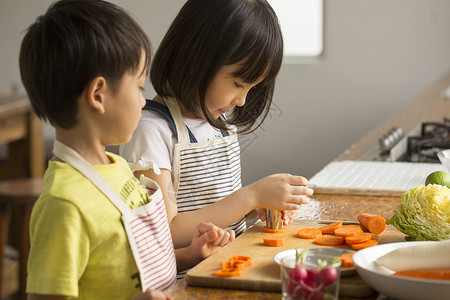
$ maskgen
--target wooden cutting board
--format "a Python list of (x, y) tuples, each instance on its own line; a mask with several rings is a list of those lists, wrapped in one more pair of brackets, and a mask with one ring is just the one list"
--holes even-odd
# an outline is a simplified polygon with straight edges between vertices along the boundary
[[(225, 288), (247, 290), (281, 292), (280, 268), (278, 264), (273, 261), (273, 256), (279, 252), (290, 249), (301, 248), (322, 248), (327, 247), (316, 245), (313, 240), (299, 239), (296, 235), (297, 231), (302, 228), (316, 228), (326, 225), (318, 221), (295, 220), (286, 227), (286, 232), (279, 234), (271, 234), (262, 232), (262, 228), (266, 223), (259, 222), (245, 232), (231, 243), (225, 247), (218, 253), (206, 259), (189, 271), (186, 275), (186, 280), (189, 285), (205, 287)], [(222, 262), (227, 261), (231, 256), (245, 255), (252, 257), (253, 266), (247, 267), (242, 277), (227, 278), (214, 276), (213, 272), (221, 268)], [(340, 295), (347, 297), (367, 297), (374, 291), (359, 277), (356, 272), (340, 279)], [(378, 243), (404, 242), (405, 235), (389, 224), (384, 232), (380, 236)], [(282, 247), (268, 247), (263, 245), (263, 237), (269, 235), (282, 235), (286, 237), (286, 244)], [(344, 245), (336, 247), (349, 249), (349, 245)]]

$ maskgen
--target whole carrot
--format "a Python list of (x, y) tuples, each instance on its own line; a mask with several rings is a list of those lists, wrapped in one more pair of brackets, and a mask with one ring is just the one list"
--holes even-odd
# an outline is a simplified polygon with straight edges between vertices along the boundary
[(373, 233), (380, 234), (385, 231), (386, 225), (386, 221), (383, 217), (366, 213), (362, 213), (358, 216), (358, 220), (362, 226), (366, 228), (369, 232)]

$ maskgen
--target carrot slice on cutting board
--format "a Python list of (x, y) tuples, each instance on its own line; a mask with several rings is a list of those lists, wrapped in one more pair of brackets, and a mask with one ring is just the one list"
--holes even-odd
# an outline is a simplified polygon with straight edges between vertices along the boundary
[(378, 242), (374, 240), (370, 240), (361, 243), (351, 244), (352, 249), (357, 250), (361, 250), (370, 247), (378, 245)]
[(286, 231), (286, 228), (272, 229), (265, 226), (262, 229), (263, 232), (270, 233), (282, 233)]
[(342, 226), (342, 227), (335, 230), (334, 233), (337, 236), (344, 237), (344, 238), (352, 236), (360, 235), (363, 231), (360, 226), (345, 225), (347, 226)]
[(297, 236), (298, 238), (309, 239), (316, 239), (322, 237), (322, 233), (320, 229), (314, 228), (304, 228), (297, 231)]
[(222, 269), (218, 270), (213, 273), (215, 276), (222, 277), (239, 277), (243, 275), (243, 269), (240, 269), (231, 268), (227, 269)]
[(353, 261), (353, 257), (354, 253), (345, 253), (340, 256), (340, 258), (342, 263), (342, 267), (345, 268), (353, 268), (354, 266)]
[(263, 241), (264, 245), (272, 247), (279, 247), (284, 245), (285, 243), (285, 237), (283, 236), (270, 236), (272, 237), (267, 237), (263, 238)]
[(328, 246), (336, 246), (345, 244), (345, 240), (343, 237), (328, 235), (323, 235), (322, 237), (315, 240), (315, 243), (319, 245)]
[(386, 225), (386, 221), (383, 217), (366, 213), (362, 213), (358, 216), (358, 220), (361, 224), (363, 226), (370, 232), (378, 234), (380, 234), (385, 231)]
[(361, 243), (372, 239), (372, 234), (370, 233), (364, 233), (354, 236), (346, 237), (345, 240), (347, 244), (350, 244)]
[(371, 237), (372, 235), (371, 239), (374, 240), (378, 240), (379, 239), (379, 235), (375, 233), (371, 233)]
[(232, 261), (227, 261), (222, 263), (222, 269), (232, 269), (230, 268), (237, 269), (245, 269), (246, 265), (246, 262), (244, 261), (234, 260)]
[(339, 228), (342, 227), (343, 223), (341, 222), (336, 222), (320, 227), (319, 230), (321, 230), (322, 234), (325, 234), (334, 233), (334, 230)]
[(229, 258), (229, 261), (240, 261), (245, 262), (246, 267), (247, 266), (251, 266), (252, 264), (252, 258), (249, 256), (234, 256)]

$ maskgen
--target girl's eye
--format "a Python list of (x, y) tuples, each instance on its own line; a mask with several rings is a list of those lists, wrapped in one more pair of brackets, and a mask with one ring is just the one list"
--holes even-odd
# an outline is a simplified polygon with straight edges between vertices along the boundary
[(143, 87), (139, 87), (140, 90), (143, 94), (145, 92), (145, 88)]
[(235, 81), (234, 83), (237, 88), (243, 88), (244, 86)]

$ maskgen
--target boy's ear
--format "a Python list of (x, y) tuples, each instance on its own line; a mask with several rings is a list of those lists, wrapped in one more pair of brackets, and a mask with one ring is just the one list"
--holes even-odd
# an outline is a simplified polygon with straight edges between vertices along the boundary
[(87, 96), (88, 104), (94, 109), (101, 113), (104, 113), (105, 109), (105, 102), (107, 94), (108, 89), (107, 88), (107, 83), (105, 78), (101, 76), (98, 76), (92, 80), (88, 86), (87, 91)]

